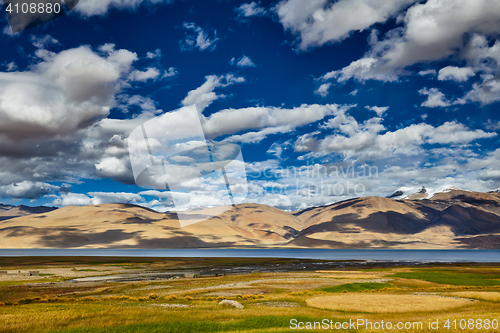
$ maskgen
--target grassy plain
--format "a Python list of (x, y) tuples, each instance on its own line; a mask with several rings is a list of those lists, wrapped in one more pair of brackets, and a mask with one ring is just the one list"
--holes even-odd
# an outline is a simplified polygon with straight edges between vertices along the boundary
[[(364, 265), (344, 265), (340, 263), (331, 269), (315, 269), (314, 261), (286, 259), (146, 258), (22, 258), (0, 258), (0, 270), (7, 270), (9, 274), (0, 274), (0, 332), (118, 333), (141, 332), (296, 332), (301, 330), (289, 328), (291, 320), (313, 323), (328, 319), (333, 325), (352, 320), (403, 322), (423, 322), (422, 328), (403, 330), (407, 332), (428, 332), (455, 331), (442, 328), (446, 320), (463, 319), (490, 320), (490, 328), (459, 330), (463, 332), (492, 332), (500, 330), (491, 326), (491, 321), (500, 319), (500, 265), (482, 265), (476, 264), (412, 266)], [(243, 310), (219, 304), (223, 300), (233, 300), (243, 304)], [(316, 331), (380, 332), (385, 330), (358, 329), (334, 330), (317, 329)], [(428, 329), (428, 321), (440, 320), (441, 330)], [(25, 276), (28, 270), (38, 270), (42, 276)], [(158, 274), (172, 274), (172, 278), (158, 278)], [(147, 276), (153, 273), (152, 278), (133, 278)], [(190, 277), (177, 277), (183, 274)]]

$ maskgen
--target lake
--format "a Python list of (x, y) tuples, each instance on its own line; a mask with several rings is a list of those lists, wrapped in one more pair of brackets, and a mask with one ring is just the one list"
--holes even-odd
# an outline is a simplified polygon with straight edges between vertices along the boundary
[(428, 262), (500, 262), (500, 250), (418, 250), (372, 249), (0, 249), (0, 256), (4, 257), (27, 256), (91, 256), (114, 257), (230, 257), (253, 258), (286, 258), (332, 260), (359, 260), (382, 261), (405, 261)]

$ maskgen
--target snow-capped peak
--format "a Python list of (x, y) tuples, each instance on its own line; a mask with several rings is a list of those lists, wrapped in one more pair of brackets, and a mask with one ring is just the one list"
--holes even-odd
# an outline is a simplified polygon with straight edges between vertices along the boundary
[(400, 187), (392, 194), (386, 198), (399, 199), (417, 200), (424, 199), (428, 199), (432, 198), (435, 194), (440, 193), (445, 193), (454, 190), (462, 190), (462, 189), (452, 185), (443, 185), (429, 188), (423, 186), (418, 186)]

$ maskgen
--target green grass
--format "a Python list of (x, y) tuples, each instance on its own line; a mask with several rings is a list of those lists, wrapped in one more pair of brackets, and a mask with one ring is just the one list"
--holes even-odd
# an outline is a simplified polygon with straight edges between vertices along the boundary
[(410, 279), (415, 279), (442, 284), (472, 286), (495, 286), (500, 285), (500, 274), (489, 274), (467, 273), (449, 270), (434, 271), (418, 270), (407, 272), (395, 273), (386, 277), (396, 277)]
[(92, 272), (97, 271), (99, 270), (93, 269), (79, 269), (76, 271), (87, 272)]
[[(52, 331), (49, 333), (137, 333), (141, 332), (156, 333), (198, 333), (227, 332), (272, 329), (273, 328), (290, 328), (290, 319), (296, 319), (303, 322), (321, 322), (322, 318), (314, 318), (302, 316), (261, 316), (257, 317), (253, 317), (241, 320), (224, 323), (212, 321), (172, 322), (158, 323), (136, 324), (120, 326), (108, 328), (82, 328)], [(332, 318), (333, 322), (340, 321)], [(268, 332), (273, 332), (273, 330), (269, 330)]]
[(320, 288), (319, 291), (323, 291), (331, 293), (341, 293), (345, 290), (349, 292), (355, 292), (367, 290), (379, 290), (385, 288), (391, 288), (392, 285), (385, 283), (351, 283), (349, 284), (344, 284), (335, 286)]

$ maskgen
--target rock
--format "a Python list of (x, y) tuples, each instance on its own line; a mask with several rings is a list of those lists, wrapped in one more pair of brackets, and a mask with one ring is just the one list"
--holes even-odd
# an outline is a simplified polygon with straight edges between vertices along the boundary
[(236, 301), (232, 300), (224, 300), (220, 302), (219, 301), (219, 305), (226, 305), (241, 309), (242, 308), (244, 308), (244, 306), (240, 303)]

